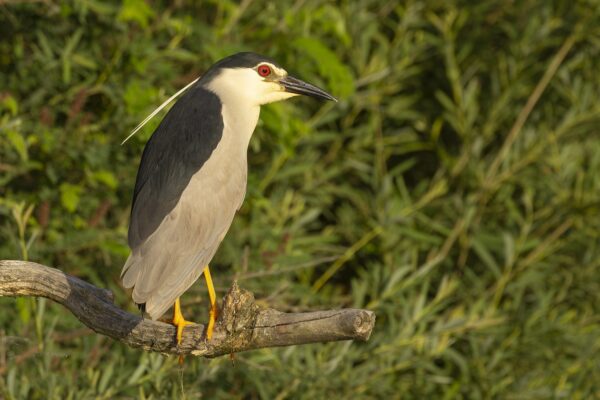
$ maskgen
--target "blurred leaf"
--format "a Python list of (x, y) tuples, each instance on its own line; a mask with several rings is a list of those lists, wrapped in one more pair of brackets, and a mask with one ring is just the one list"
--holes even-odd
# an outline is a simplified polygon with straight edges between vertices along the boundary
[(3, 108), (8, 110), (10, 114), (15, 115), (17, 115), (19, 110), (17, 101), (14, 97), (10, 96), (6, 96), (2, 99), (2, 103), (1, 103)]
[(28, 161), (29, 157), (28, 158), (28, 153), (27, 146), (25, 140), (21, 134), (15, 131), (7, 130), (5, 132), (9, 141), (17, 152), (22, 161)]
[(149, 87), (137, 80), (131, 80), (128, 84), (124, 93), (124, 100), (127, 106), (127, 110), (129, 114), (135, 115), (139, 114), (151, 105), (157, 94), (157, 90), (155, 88)]
[(144, 0), (123, 0), (121, 8), (118, 15), (118, 19), (125, 22), (135, 22), (139, 24), (143, 28), (147, 27), (149, 21), (155, 14), (153, 10), (148, 5)]
[(114, 174), (111, 172), (107, 170), (102, 170), (98, 171), (96, 171), (93, 175), (95, 179), (109, 187), (110, 189), (114, 189), (118, 187), (118, 182)]
[(345, 66), (335, 53), (326, 47), (316, 39), (304, 37), (300, 38), (294, 40), (293, 45), (299, 52), (308, 56), (313, 60), (318, 69), (320, 75), (326, 77), (334, 95), (341, 97), (348, 97), (354, 92), (354, 82), (352, 74), (349, 68)]
[(76, 53), (72, 55), (72, 59), (76, 64), (84, 67), (89, 69), (96, 70), (98, 67), (95, 61), (85, 55), (77, 53)]
[(21, 297), (16, 299), (16, 306), (19, 314), (19, 318), (23, 325), (27, 325), (30, 321), (32, 316), (32, 299), (25, 297)]
[(73, 212), (76, 210), (80, 200), (80, 196), (83, 190), (84, 189), (80, 186), (67, 183), (60, 184), (61, 203), (69, 212)]

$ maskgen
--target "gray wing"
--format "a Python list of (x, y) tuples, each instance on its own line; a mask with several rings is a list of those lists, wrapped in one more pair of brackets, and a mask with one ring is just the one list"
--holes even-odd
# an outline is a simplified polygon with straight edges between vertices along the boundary
[(191, 178), (210, 157), (222, 137), (223, 123), (221, 116), (221, 103), (218, 96), (197, 84), (183, 95), (169, 111), (145, 146), (137, 176), (134, 190), (128, 239), (130, 248), (135, 249), (155, 231), (165, 217), (175, 206), (179, 200), (183, 191), (188, 185)]
[[(192, 178), (189, 186), (183, 193), (180, 201), (149, 238), (132, 252), (124, 268), (123, 283), (125, 287), (133, 287), (132, 297), (137, 304), (145, 304), (146, 312), (154, 319), (160, 317), (173, 303), (184, 292), (198, 279), (205, 267), (213, 257), (231, 224), (236, 211), (244, 196), (245, 186), (242, 182), (240, 168), (235, 173), (241, 178), (227, 180), (224, 185), (219, 173), (215, 173), (212, 163), (208, 161), (205, 168)], [(213, 189), (208, 191), (205, 187)]]
[(245, 192), (246, 161), (223, 163), (227, 154), (222, 138), (221, 106), (218, 97), (202, 88), (195, 87), (177, 102), (157, 129), (146, 146), (136, 181), (129, 233), (129, 242), (132, 252), (123, 269), (122, 276), (124, 287), (133, 287), (133, 300), (139, 304), (145, 303), (147, 311), (153, 319), (160, 317), (185, 290), (200, 276), (204, 267), (212, 258), (229, 227)]

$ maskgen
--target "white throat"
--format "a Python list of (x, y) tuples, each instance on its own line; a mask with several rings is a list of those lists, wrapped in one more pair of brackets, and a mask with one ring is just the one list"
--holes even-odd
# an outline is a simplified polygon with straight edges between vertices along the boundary
[[(257, 124), (261, 105), (290, 98), (296, 94), (286, 92), (280, 84), (264, 79), (252, 68), (229, 68), (221, 70), (205, 87), (218, 95), (222, 103), (225, 130), (240, 136), (238, 139), (243, 143), (246, 150), (251, 136)], [(284, 70), (276, 69), (280, 75), (287, 74)]]
[(260, 105), (248, 98), (248, 94), (243, 91), (235, 84), (237, 80), (226, 77), (225, 78), (222, 73), (207, 85), (207, 89), (215, 93), (219, 98), (222, 104), (222, 114), (224, 126), (224, 139), (230, 139), (241, 144), (242, 149), (246, 154), (249, 143), (251, 137), (257, 124), (260, 112)]

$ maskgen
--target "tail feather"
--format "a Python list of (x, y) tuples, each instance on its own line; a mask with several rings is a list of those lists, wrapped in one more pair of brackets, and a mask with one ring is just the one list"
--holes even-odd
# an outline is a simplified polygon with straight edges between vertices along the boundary
[(123, 286), (126, 288), (132, 288), (135, 284), (141, 271), (138, 261), (138, 257), (132, 253), (128, 258), (122, 270), (120, 278), (121, 278)]

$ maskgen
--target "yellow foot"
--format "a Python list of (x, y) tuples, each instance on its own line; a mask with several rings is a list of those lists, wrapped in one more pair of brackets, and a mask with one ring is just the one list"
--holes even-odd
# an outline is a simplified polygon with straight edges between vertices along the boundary
[(176, 335), (177, 340), (177, 344), (178, 346), (181, 344), (183, 332), (184, 327), (193, 323), (182, 318), (180, 319), (174, 319), (173, 322), (177, 329), (177, 337)]
[[(192, 324), (192, 322), (185, 320), (181, 312), (180, 303), (179, 297), (177, 298), (174, 307), (174, 311), (172, 323), (177, 327), (177, 333), (176, 337), (178, 346), (181, 344), (184, 326)], [(179, 358), (179, 364), (182, 365), (183, 363), (184, 357), (182, 354)]]
[(174, 308), (173, 323), (177, 329), (177, 345), (180, 345), (182, 338), (183, 330), (186, 325), (192, 324), (192, 322), (185, 320), (181, 312), (180, 303), (179, 297), (178, 299), (177, 297)]

